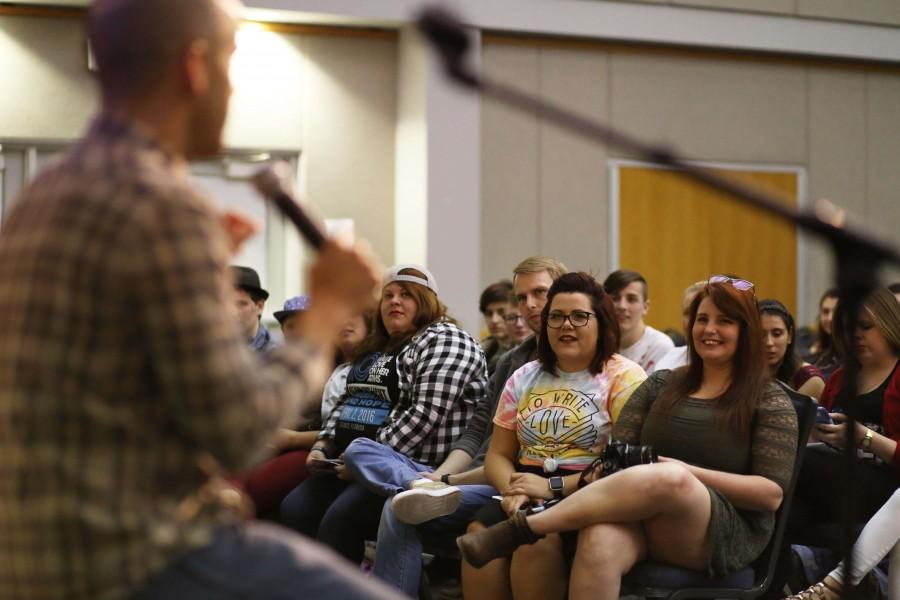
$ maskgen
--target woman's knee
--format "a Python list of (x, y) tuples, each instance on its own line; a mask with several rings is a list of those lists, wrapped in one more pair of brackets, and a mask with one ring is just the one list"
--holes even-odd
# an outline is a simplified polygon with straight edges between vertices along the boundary
[(559, 534), (551, 534), (543, 538), (533, 544), (525, 545), (518, 547), (515, 551), (512, 557), (511, 568), (519, 573), (526, 572), (538, 565), (545, 564), (549, 561), (563, 560), (563, 550), (561, 538)]
[(575, 563), (596, 572), (605, 571), (614, 571), (621, 575), (628, 571), (642, 556), (643, 552), (634, 529), (638, 526), (613, 524), (597, 524), (585, 528), (579, 531), (575, 559)]
[(367, 438), (356, 438), (346, 448), (343, 453), (343, 459), (346, 465), (355, 463), (359, 460), (374, 456), (380, 456), (382, 452), (382, 448), (380, 444)]
[(645, 497), (651, 498), (663, 505), (688, 499), (690, 493), (699, 483), (695, 476), (684, 466), (676, 463), (657, 463), (657, 464), (635, 467), (635, 474), (639, 479), (635, 492)]

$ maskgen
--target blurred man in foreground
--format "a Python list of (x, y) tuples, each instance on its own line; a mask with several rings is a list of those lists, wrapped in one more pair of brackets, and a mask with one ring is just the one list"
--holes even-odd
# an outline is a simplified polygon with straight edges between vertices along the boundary
[(330, 369), (338, 327), (362, 310), (380, 276), (366, 249), (328, 241), (311, 269), (308, 284), (314, 301), (304, 341), (257, 357), (249, 348), (231, 307), (232, 282), (226, 269), (232, 252), (253, 229), (239, 220), (220, 218), (209, 201), (190, 186), (184, 160), (217, 153), (231, 89), (228, 73), (240, 5), (230, 0), (97, 0), (90, 10), (89, 33), (99, 66), (103, 107), (84, 138), (58, 165), (45, 171), (24, 193), (0, 234), (0, 597), (5, 599), (172, 598), (390, 597), (390, 592), (363, 579), (331, 553), (273, 526), (240, 524), (217, 474), (237, 471), (258, 456), (277, 428), (300, 413), (301, 403), (317, 392)]

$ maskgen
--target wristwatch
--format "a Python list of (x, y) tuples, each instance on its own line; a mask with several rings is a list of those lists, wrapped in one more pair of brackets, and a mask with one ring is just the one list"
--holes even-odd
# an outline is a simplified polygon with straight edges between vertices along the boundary
[(440, 481), (445, 484), (449, 486), (451, 485), (449, 480), (450, 476), (450, 474), (444, 474), (440, 477)]
[(548, 479), (549, 489), (553, 494), (555, 498), (559, 499), (563, 497), (563, 493), (564, 485), (563, 477), (559, 476), (553, 476)]
[(868, 451), (871, 447), (873, 438), (873, 432), (871, 429), (867, 429), (864, 438), (860, 442), (860, 447)]

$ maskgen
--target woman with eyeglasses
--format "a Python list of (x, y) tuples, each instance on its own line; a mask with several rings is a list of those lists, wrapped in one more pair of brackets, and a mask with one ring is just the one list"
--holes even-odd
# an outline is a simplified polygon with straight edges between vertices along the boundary
[[(485, 460), (485, 472), (489, 481), (502, 495), (502, 501), (490, 503), (476, 515), (476, 520), (486, 525), (501, 521), (523, 508), (570, 495), (575, 491), (579, 473), (597, 457), (599, 449), (606, 444), (612, 423), (631, 394), (646, 377), (639, 365), (615, 353), (618, 343), (618, 327), (612, 302), (599, 283), (588, 273), (567, 273), (558, 278), (548, 291), (538, 343), (538, 359), (521, 367), (508, 379), (498, 402), (491, 441)], [(564, 546), (574, 551), (574, 536), (553, 535), (532, 546), (524, 547), (513, 555), (510, 568), (511, 591), (515, 598), (547, 598), (564, 594), (567, 572)], [(482, 590), (468, 584), (476, 577), (467, 577), (464, 569), (463, 580), (464, 598), (480, 598)]]
[(715, 275), (697, 295), (691, 305), (688, 366), (672, 371), (656, 372), (635, 391), (615, 422), (614, 438), (620, 442), (653, 446), (660, 456), (657, 463), (637, 465), (604, 475), (592, 469), (591, 482), (548, 510), (527, 516), (520, 512), (498, 525), (457, 539), (463, 558), (474, 566), (541, 541), (557, 531), (578, 531), (578, 540), (569, 583), (569, 599), (618, 599), (622, 576), (637, 563), (648, 558), (722, 577), (744, 568), (760, 555), (772, 535), (775, 515), (792, 472), (798, 440), (796, 412), (784, 391), (767, 377), (759, 314), (751, 282)]
[(772, 298), (760, 301), (759, 308), (765, 341), (766, 360), (771, 377), (782, 382), (800, 393), (819, 399), (825, 387), (824, 377), (816, 367), (803, 361), (795, 351), (795, 321), (789, 310), (779, 301)]

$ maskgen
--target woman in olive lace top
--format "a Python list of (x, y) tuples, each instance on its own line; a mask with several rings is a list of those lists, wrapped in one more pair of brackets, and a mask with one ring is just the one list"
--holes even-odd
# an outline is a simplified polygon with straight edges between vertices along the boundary
[(475, 565), (508, 553), (520, 544), (531, 543), (551, 532), (579, 530), (578, 546), (570, 578), (569, 598), (618, 598), (621, 576), (646, 557), (722, 577), (749, 565), (763, 550), (774, 529), (774, 517), (793, 469), (798, 437), (796, 414), (787, 396), (767, 378), (761, 327), (752, 283), (715, 275), (692, 302), (688, 367), (655, 373), (634, 393), (616, 422), (614, 438), (632, 444), (652, 445), (659, 452), (660, 463), (631, 467), (596, 480), (547, 511), (525, 517), (524, 511), (495, 526), (457, 539), (464, 559)]

